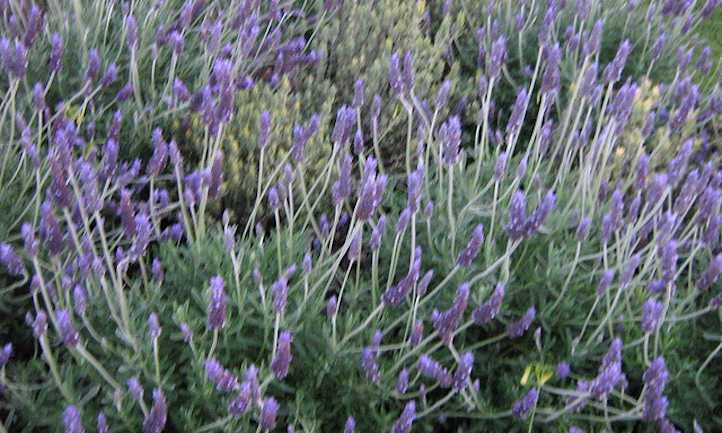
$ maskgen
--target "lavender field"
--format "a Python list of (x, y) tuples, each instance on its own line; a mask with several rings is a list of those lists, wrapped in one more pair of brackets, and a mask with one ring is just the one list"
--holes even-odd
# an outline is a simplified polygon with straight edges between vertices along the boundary
[(0, 0), (0, 433), (409, 432), (712, 433), (722, 431), (722, 70), (720, 0)]

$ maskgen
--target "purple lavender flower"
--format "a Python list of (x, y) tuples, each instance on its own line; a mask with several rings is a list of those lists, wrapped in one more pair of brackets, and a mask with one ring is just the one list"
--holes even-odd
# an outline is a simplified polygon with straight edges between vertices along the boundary
[(344, 433), (354, 433), (355, 431), (355, 426), (356, 424), (354, 418), (350, 415), (345, 422)]
[(448, 102), (451, 85), (451, 80), (445, 80), (439, 88), (438, 92), (435, 99), (434, 106), (434, 110), (438, 111), (442, 110)]
[(499, 76), (503, 66), (506, 61), (507, 53), (507, 41), (505, 36), (500, 36), (493, 42), (492, 46), (490, 60), (488, 66), (488, 75), (490, 79), (496, 80)]
[(597, 287), (597, 296), (602, 296), (606, 291), (610, 285), (615, 275), (615, 271), (611, 269), (606, 269), (603, 273), (599, 283)]
[(98, 414), (97, 421), (97, 432), (100, 433), (107, 433), (109, 432), (109, 428), (106, 416), (103, 412), (102, 412)]
[(722, 252), (713, 258), (710, 262), (707, 269), (698, 281), (697, 288), (704, 291), (708, 290), (718, 279), (722, 271)]
[(401, 94), (404, 90), (404, 82), (402, 76), (399, 54), (396, 52), (394, 52), (391, 57), (389, 63), (389, 81), (392, 91), (397, 95)]
[(76, 284), (73, 289), (73, 306), (76, 313), (80, 316), (84, 316), (86, 311), (87, 305), (87, 294), (85, 289), (81, 284)]
[(698, 211), (697, 220), (698, 223), (703, 223), (709, 221), (714, 215), (718, 215), (718, 211), (720, 203), (722, 200), (722, 192), (716, 188), (708, 186), (703, 191), (697, 203), (696, 207)]
[(250, 383), (244, 381), (240, 386), (239, 393), (234, 399), (230, 401), (228, 408), (230, 414), (235, 417), (239, 417), (247, 411), (251, 403), (252, 395), (252, 388)]
[(8, 343), (4, 345), (0, 351), (0, 368), (4, 367), (9, 361), (12, 356), (13, 352), (13, 348), (11, 343)]
[(470, 286), (467, 282), (459, 286), (455, 300), (451, 308), (442, 312), (434, 309), (432, 313), (432, 321), (435, 329), (441, 338), (444, 344), (450, 345), (468, 304), (470, 290)]
[(627, 287), (633, 278), (638, 266), (641, 262), (641, 257), (639, 253), (631, 257), (624, 270), (621, 276), (620, 281), (620, 287), (623, 289)]
[(350, 262), (358, 261), (360, 259), (362, 243), (362, 231), (357, 229), (353, 235), (350, 242), (347, 257)]
[(536, 405), (538, 397), (538, 392), (536, 388), (531, 388), (525, 396), (518, 400), (514, 402), (512, 409), (512, 413), (516, 418), (521, 419), (526, 419), (529, 413)]
[(187, 323), (181, 323), (180, 326), (181, 333), (183, 337), (183, 341), (188, 344), (192, 341), (193, 335), (193, 333), (190, 327)]
[(142, 386), (137, 376), (132, 378), (128, 379), (127, 383), (128, 389), (133, 399), (139, 402), (143, 400), (144, 391)]
[(628, 40), (624, 40), (620, 45), (613, 61), (607, 65), (604, 71), (604, 77), (605, 83), (610, 83), (618, 81), (621, 77), (621, 74), (631, 50), (631, 44)]
[(334, 295), (328, 299), (326, 306), (326, 316), (330, 318), (333, 318), (336, 314), (338, 308), (337, 297)]
[[(0, 264), (2, 264), (10, 275), (18, 276), (22, 276), (25, 271), (22, 261), (13, 248), (8, 243), (0, 243)], [(26, 243), (26, 249), (28, 249), (27, 245), (30, 244), (29, 254), (34, 255), (33, 251), (37, 249), (34, 245), (36, 244), (31, 237), (25, 235)], [(27, 225), (23, 225), (24, 230)], [(31, 234), (31, 230), (26, 233)], [(27, 228), (31, 228), (28, 224)]]
[(72, 322), (70, 313), (65, 309), (58, 309), (56, 312), (58, 326), (64, 345), (70, 348), (75, 348), (80, 341), (80, 337)]
[(439, 135), (442, 147), (442, 158), (445, 165), (450, 166), (454, 165), (459, 160), (459, 150), (461, 142), (461, 124), (458, 116), (453, 116), (439, 127)]
[(404, 56), (403, 63), (402, 77), (404, 82), (405, 87), (410, 90), (414, 87), (415, 79), (414, 60), (413, 55), (411, 51), (406, 51)]
[(648, 421), (656, 421), (665, 419), (668, 403), (667, 399), (663, 394), (668, 378), (668, 373), (666, 367), (664, 358), (661, 356), (652, 361), (649, 367), (645, 372), (643, 376), (643, 380), (645, 385), (643, 418)]
[(332, 134), (332, 141), (337, 144), (342, 145), (348, 142), (351, 136), (356, 119), (356, 110), (348, 106), (344, 105), (337, 112), (335, 125)]
[(225, 286), (225, 282), (221, 276), (215, 276), (210, 279), (209, 290), (208, 319), (208, 327), (212, 330), (218, 330), (224, 327), (225, 325), (227, 313), (227, 298), (224, 290)]
[(351, 181), (352, 159), (351, 155), (345, 154), (342, 160), (339, 172), (339, 177), (332, 187), (332, 197), (334, 206), (338, 206), (344, 202), (351, 194)]
[(205, 368), (206, 374), (210, 382), (213, 383), (218, 391), (224, 393), (239, 389), (239, 385), (238, 378), (233, 373), (226, 369), (214, 358), (210, 358), (205, 361)]
[(407, 181), (407, 208), (409, 208), (412, 213), (416, 213), (416, 212), (420, 205), (424, 179), (424, 168), (423, 164), (420, 160), (416, 170), (412, 171), (409, 175)]
[(39, 339), (46, 334), (48, 326), (47, 323), (47, 315), (43, 310), (39, 310), (36, 314), (34, 319), (33, 319), (31, 324), (32, 326), (34, 336)]
[(159, 319), (156, 313), (151, 313), (148, 318), (149, 334), (152, 340), (156, 340), (160, 337), (162, 329), (159, 322)]
[(396, 391), (400, 394), (405, 394), (408, 388), (409, 380), (409, 375), (408, 370), (404, 368), (399, 374), (398, 379), (396, 385)]
[(576, 236), (578, 242), (582, 242), (586, 240), (589, 234), (591, 223), (591, 218), (587, 217), (583, 217), (580, 221), (577, 227)]
[(524, 333), (528, 330), (536, 315), (536, 310), (534, 306), (531, 306), (527, 311), (519, 320), (508, 325), (507, 329), (507, 333), (511, 339), (518, 338), (524, 335)]
[(487, 301), (472, 312), (472, 318), (477, 325), (483, 325), (492, 321), (499, 313), (505, 293), (505, 288), (504, 284), (500, 282), (496, 286), (492, 296)]
[(45, 201), (41, 206), (41, 215), (39, 229), (40, 238), (47, 242), (48, 249), (51, 255), (57, 255), (63, 250), (65, 242), (64, 241), (63, 231), (53, 211), (52, 205), (49, 201)]
[(608, 351), (603, 360), (597, 377), (589, 383), (589, 392), (596, 398), (603, 398), (616, 387), (620, 385), (625, 386), (626, 382), (626, 378), (621, 368), (622, 355), (621, 354), (623, 344), (621, 339), (615, 338), (612, 342)]
[(27, 48), (20, 40), (15, 40), (13, 47), (8, 39), (3, 37), (0, 41), (0, 62), (3, 66), (10, 77), (16, 79), (22, 79), (26, 75), (28, 61), (27, 56)]
[(453, 386), (456, 391), (461, 392), (465, 388), (470, 377), (473, 366), (474, 361), (474, 357), (471, 352), (467, 352), (462, 354), (458, 364), (457, 369), (454, 374), (453, 379)]
[(569, 363), (562, 361), (557, 366), (555, 372), (558, 378), (562, 380), (566, 379), (571, 373), (571, 371)]
[(152, 260), (151, 269), (151, 273), (155, 282), (162, 283), (164, 276), (164, 272), (162, 264), (160, 260), (156, 257)]
[(704, 243), (710, 247), (715, 247), (719, 239), (720, 229), (722, 225), (722, 216), (718, 214), (711, 217), (709, 222), (708, 227), (705, 231), (702, 239)]
[(643, 305), (642, 312), (641, 328), (646, 333), (650, 333), (654, 331), (659, 327), (662, 314), (665, 305), (653, 298), (649, 298)]
[(143, 433), (161, 433), (165, 427), (167, 419), (167, 405), (166, 400), (160, 388), (156, 388), (153, 392), (153, 399), (154, 403), (149, 414), (146, 417), (143, 423)]
[(78, 409), (75, 405), (70, 405), (66, 407), (63, 413), (63, 421), (65, 429), (65, 433), (86, 433), (82, 423), (81, 415)]
[(94, 81), (97, 77), (99, 73), (101, 64), (101, 60), (99, 52), (96, 48), (92, 48), (89, 52), (88, 57), (88, 63), (86, 71), (86, 80), (90, 81)]
[(402, 412), (399, 418), (395, 423), (393, 429), (393, 433), (409, 433), (411, 430), (412, 424), (416, 416), (416, 404), (414, 400), (408, 402)]
[(526, 198), (523, 192), (518, 189), (513, 195), (509, 207), (509, 222), (505, 227), (509, 237), (513, 240), (521, 239), (526, 233), (527, 218), (526, 207)]
[(358, 155), (362, 155), (364, 150), (364, 142), (363, 133), (361, 128), (357, 128), (355, 134), (354, 133), (353, 146), (353, 151)]
[(407, 207), (403, 209), (403, 210), (399, 216), (396, 226), (396, 235), (399, 236), (404, 233), (408, 227), (411, 217), (411, 210)]
[(526, 232), (526, 236), (529, 237), (536, 233), (544, 222), (545, 222), (548, 216), (556, 207), (556, 196), (553, 191), (549, 190), (546, 194), (535, 210), (530, 216), (527, 222)]
[(382, 201), (388, 178), (384, 175), (377, 176), (376, 170), (377, 166), (377, 162), (374, 158), (369, 156), (365, 159), (364, 170), (358, 195), (357, 210), (356, 215), (360, 222), (370, 219)]
[(588, 39), (584, 45), (583, 52), (585, 56), (595, 55), (599, 51), (603, 29), (604, 23), (603, 19), (601, 19), (596, 21), (592, 29)]
[(484, 229), (483, 224), (478, 224), (473, 231), (470, 239), (466, 247), (459, 255), (457, 261), (457, 265), (464, 267), (470, 266), (478, 254), (481, 247), (484, 241)]
[(365, 98), (364, 92), (365, 84), (363, 79), (358, 79), (354, 85), (354, 94), (352, 106), (354, 109), (359, 110), (363, 106)]
[(374, 383), (379, 383), (381, 378), (379, 367), (377, 360), (378, 359), (381, 340), (383, 336), (382, 332), (377, 330), (372, 339), (371, 345), (364, 347), (361, 358), (361, 367), (366, 377)]
[(411, 334), (409, 338), (409, 343), (411, 347), (416, 347), (420, 343), (423, 338), (424, 326), (422, 320), (418, 320), (414, 323)]
[(49, 69), (53, 72), (58, 73), (62, 67), (62, 60), (64, 49), (64, 43), (62, 37), (58, 33), (54, 33), (50, 36), (51, 50), (49, 61)]
[(282, 380), (287, 376), (290, 364), (293, 358), (291, 352), (291, 343), (293, 338), (291, 333), (289, 331), (285, 331), (280, 334), (278, 341), (278, 346), (271, 365), (272, 370), (277, 379)]
[(292, 273), (289, 267), (289, 270), (279, 277), (274, 283), (271, 289), (272, 294), (274, 299), (273, 303), (276, 314), (282, 314), (285, 310), (287, 304), (288, 290), (288, 279)]
[(523, 122), (524, 116), (526, 112), (529, 98), (526, 88), (522, 88), (517, 94), (506, 128), (507, 134), (511, 136), (518, 134)]
[(274, 430), (277, 420), (277, 414), (279, 409), (279, 405), (273, 397), (270, 397), (263, 400), (261, 407), (260, 424), (261, 428), (266, 431)]
[(149, 176), (158, 176), (165, 166), (168, 156), (168, 143), (163, 139), (162, 132), (160, 128), (153, 129), (152, 138), (152, 142), (154, 147), (153, 154), (148, 163), (146, 170)]
[(370, 241), (370, 248), (374, 251), (378, 251), (380, 247), (382, 238), (386, 223), (386, 219), (385, 215), (381, 215), (376, 226), (372, 229)]
[(561, 82), (560, 71), (560, 66), (562, 53), (558, 43), (553, 44), (555, 45), (546, 45), (544, 48), (544, 54), (546, 62), (546, 66), (544, 74), (542, 78), (542, 84), (541, 88), (542, 94), (548, 94), (553, 98), (558, 94)]
[(667, 418), (663, 419), (658, 422), (659, 430), (660, 433), (680, 433), (680, 431), (676, 429), (676, 428)]
[(437, 381), (441, 387), (446, 388), (451, 387), (453, 379), (452, 376), (447, 369), (427, 355), (421, 355), (418, 362), (418, 367), (419, 373), (423, 376)]
[(505, 173), (508, 160), (508, 152), (501, 152), (497, 158), (495, 165), (494, 176), (494, 180), (499, 183), (503, 178)]

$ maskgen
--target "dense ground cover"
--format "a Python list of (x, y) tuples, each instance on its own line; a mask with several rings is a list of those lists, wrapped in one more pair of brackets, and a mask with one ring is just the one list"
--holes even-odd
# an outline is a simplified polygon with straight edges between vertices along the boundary
[(0, 1), (2, 20), (0, 102), (0, 311), (0, 431), (128, 432), (297, 431), (493, 431), (632, 432), (717, 431), (722, 428), (722, 364), (721, 139), (720, 54), (699, 38), (719, 17), (718, 1), (390, 1), (179, 0), (36, 2)]

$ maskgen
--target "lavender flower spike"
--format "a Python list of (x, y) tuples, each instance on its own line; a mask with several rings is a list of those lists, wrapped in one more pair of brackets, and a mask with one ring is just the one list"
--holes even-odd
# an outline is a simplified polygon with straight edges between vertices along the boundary
[(660, 321), (664, 306), (662, 303), (652, 298), (650, 298), (643, 304), (641, 325), (642, 329), (645, 333), (651, 333), (659, 327)]
[(416, 405), (414, 400), (407, 403), (399, 418), (394, 425), (393, 429), (393, 433), (409, 433), (411, 430), (412, 424), (416, 416)]
[(161, 433), (165, 427), (167, 419), (167, 405), (166, 400), (160, 388), (156, 388), (153, 392), (153, 399), (154, 403), (148, 415), (143, 422), (143, 433)]
[(447, 369), (427, 355), (421, 355), (418, 362), (418, 369), (420, 374), (425, 377), (436, 380), (442, 388), (447, 388), (451, 386), (453, 380), (451, 375)]
[(469, 241), (466, 247), (459, 255), (457, 260), (457, 264), (462, 267), (469, 267), (471, 264), (478, 254), (481, 247), (484, 241), (484, 228), (483, 224), (478, 224), (475, 228)]
[(456, 371), (453, 377), (453, 386), (455, 390), (460, 392), (465, 388), (470, 377), (473, 366), (474, 361), (474, 357), (471, 352), (467, 352), (462, 354)]
[(505, 228), (509, 237), (513, 240), (519, 240), (525, 236), (527, 223), (526, 202), (526, 198), (523, 192), (518, 190), (513, 194), (509, 208), (509, 221)]
[(629, 40), (624, 40), (621, 44), (612, 62), (605, 67), (604, 74), (604, 79), (606, 83), (618, 82), (621, 77), (622, 70), (623, 70), (630, 52), (631, 50), (631, 44)]
[(648, 421), (656, 421), (665, 419), (668, 403), (667, 399), (663, 394), (668, 378), (668, 373), (666, 367), (664, 358), (661, 356), (652, 361), (651, 365), (644, 373), (643, 378), (645, 385), (643, 418)]
[(396, 391), (400, 394), (405, 394), (408, 388), (409, 382), (409, 374), (408, 370), (404, 368), (399, 374), (398, 379), (396, 385)]
[(432, 313), (432, 321), (435, 329), (441, 337), (443, 343), (447, 345), (451, 344), (454, 334), (460, 323), (467, 306), (469, 297), (470, 287), (468, 283), (464, 283), (458, 288), (456, 297), (454, 303), (451, 308), (445, 311), (441, 312), (435, 309)]
[(558, 378), (563, 380), (567, 378), (571, 373), (571, 369), (569, 363), (562, 361), (557, 366), (555, 370), (555, 372)]
[(344, 433), (354, 433), (355, 431), (355, 419), (351, 416), (349, 416), (346, 421), (344, 431)]
[(505, 293), (505, 287), (503, 283), (498, 283), (492, 295), (489, 300), (474, 310), (472, 314), (472, 318), (477, 325), (483, 325), (488, 323), (496, 317), (500, 310)]
[(224, 393), (239, 389), (239, 385), (238, 378), (233, 373), (226, 369), (214, 358), (208, 358), (205, 363), (205, 371), (208, 378), (215, 386), (217, 391)]
[(291, 333), (289, 331), (285, 331), (280, 334), (278, 341), (278, 346), (273, 360), (271, 364), (271, 368), (276, 378), (280, 380), (284, 379), (287, 376), (290, 364), (293, 358), (291, 352), (291, 343), (293, 338)]
[(510, 324), (507, 329), (507, 332), (510, 338), (518, 338), (524, 335), (524, 334), (529, 328), (534, 319), (536, 314), (536, 310), (534, 306), (531, 306), (527, 311), (519, 320)]
[[(20, 258), (10, 244), (0, 243), (0, 264), (4, 266), (10, 275), (20, 276), (24, 273), (25, 269)], [(35, 243), (32, 237), (26, 235), (26, 239), (30, 239), (29, 243), (32, 249)], [(28, 253), (32, 254), (32, 250)]]
[(459, 150), (461, 142), (461, 125), (458, 116), (453, 116), (448, 121), (441, 125), (439, 132), (442, 148), (442, 158), (445, 165), (450, 166), (454, 165), (459, 160)]
[(73, 405), (69, 405), (63, 413), (63, 421), (65, 429), (65, 433), (85, 433), (85, 430), (82, 424), (81, 416), (79, 411), (77, 407)]
[(275, 399), (271, 397), (264, 399), (261, 407), (260, 424), (261, 428), (266, 431), (274, 430), (277, 420), (277, 416), (279, 405)]
[(64, 344), (69, 348), (75, 348), (80, 341), (80, 337), (73, 324), (70, 313), (64, 309), (59, 309), (56, 313), (59, 330)]
[(227, 300), (224, 288), (225, 284), (223, 278), (219, 276), (215, 276), (210, 279), (208, 313), (208, 327), (212, 330), (218, 330), (224, 327), (226, 320)]
[(514, 402), (512, 409), (512, 413), (516, 418), (523, 419), (527, 417), (529, 413), (536, 404), (538, 397), (538, 392), (536, 388), (531, 388), (527, 394), (521, 399)]
[(127, 383), (128, 389), (133, 399), (139, 402), (143, 400), (144, 391), (142, 386), (137, 376), (132, 378), (128, 379)]
[(156, 313), (151, 313), (148, 319), (149, 333), (152, 340), (156, 340), (160, 337), (162, 328), (161, 328), (158, 317)]
[(699, 290), (708, 290), (717, 280), (722, 272), (722, 252), (712, 259), (707, 269), (698, 282), (697, 286)]

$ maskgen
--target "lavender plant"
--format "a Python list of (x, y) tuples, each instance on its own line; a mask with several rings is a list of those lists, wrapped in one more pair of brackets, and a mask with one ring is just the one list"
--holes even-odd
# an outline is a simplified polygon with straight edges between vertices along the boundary
[[(2, 303), (22, 310), (4, 321), (0, 359), (1, 431), (193, 431), (394, 431), (446, 430), (677, 431), (719, 429), (720, 323), (722, 256), (720, 252), (720, 61), (697, 51), (691, 32), (719, 2), (551, 2), (487, 2), (401, 3), (387, 28), (384, 12), (359, 2), (130, 2), (73, 2), (69, 11), (57, 1), (0, 3), (2, 14), (2, 191), (13, 203), (0, 253), (3, 276)], [(361, 26), (374, 34), (397, 36), (372, 63), (358, 39)], [(469, 36), (477, 44), (472, 77), (460, 77)], [(248, 182), (244, 209), (225, 208), (236, 184)], [(672, 54), (675, 65), (669, 80), (652, 72)], [(399, 16), (404, 10), (424, 26), (404, 32)], [(151, 149), (128, 160), (136, 137)], [(325, 80), (314, 80), (323, 68), (333, 71)], [(509, 73), (516, 62), (524, 73)]]

